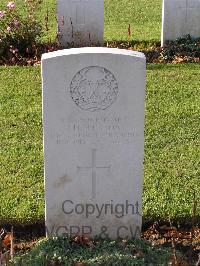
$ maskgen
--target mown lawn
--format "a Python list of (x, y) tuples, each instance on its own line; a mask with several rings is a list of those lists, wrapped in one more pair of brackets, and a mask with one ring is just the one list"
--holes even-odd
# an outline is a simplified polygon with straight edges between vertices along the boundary
[[(148, 41), (160, 41), (161, 25), (161, 12), (162, 0), (154, 0), (152, 3), (152, 0), (105, 0), (105, 41), (110, 41), (114, 40), (123, 41), (127, 40)], [(44, 33), (42, 40), (46, 42), (50, 40), (53, 41), (55, 40), (57, 26), (55, 17), (56, 11), (55, 13), (56, 7), (55, 0), (43, 0), (38, 15), (40, 20), (44, 22), (47, 9), (48, 10), (49, 16), (49, 31)], [(19, 9), (24, 13), (22, 4), (25, 0), (15, 0)], [(8, 0), (1, 0), (0, 7), (1, 9), (5, 10)], [(128, 35), (128, 29), (130, 23), (132, 34), (131, 38)]]
[(0, 152), (1, 150), (0, 159), (1, 168), (0, 181), (0, 220), (8, 223), (14, 220), (18, 222), (23, 222), (35, 221), (43, 219), (44, 209), (43, 176), (42, 140), (41, 107), (40, 67), (0, 67), (0, 78), (1, 82), (0, 89), (1, 108), (0, 115), (1, 120)]
[[(194, 191), (196, 195), (196, 200), (200, 200), (199, 180), (200, 174), (200, 138), (199, 134), (200, 130), (199, 116), (200, 110), (199, 100), (200, 96), (200, 82), (199, 78), (200, 66), (196, 64), (189, 64), (185, 65), (149, 65), (147, 75), (146, 106), (145, 149), (145, 176), (143, 202), (144, 220), (159, 219), (166, 220), (169, 216), (174, 219), (185, 217), (191, 219)], [(19, 67), (0, 67), (0, 126), (1, 130), (0, 141), (0, 224), (7, 223), (19, 223), (26, 224), (44, 220), (43, 160), (42, 141), (41, 102), (41, 89), (40, 66), (34, 67)], [(200, 216), (200, 208), (197, 212)]]
[[(200, 96), (200, 81), (199, 77), (200, 69), (200, 64), (187, 64), (183, 65), (149, 65), (148, 70), (148, 77), (146, 101), (146, 118), (145, 141), (145, 177), (143, 203), (145, 219), (153, 217), (160, 218), (174, 217), (192, 216), (194, 199), (200, 203), (200, 192), (199, 188), (200, 182), (200, 151), (199, 147), (200, 143), (200, 118), (199, 120), (200, 108), (199, 102)], [(198, 205), (198, 215), (200, 215), (200, 205)]]

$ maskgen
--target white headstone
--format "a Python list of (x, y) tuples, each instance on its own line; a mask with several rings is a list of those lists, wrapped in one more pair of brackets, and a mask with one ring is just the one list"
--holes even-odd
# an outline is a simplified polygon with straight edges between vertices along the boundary
[(144, 108), (146, 61), (143, 54), (125, 50), (106, 48), (75, 48), (42, 55), (43, 106), (44, 147), (45, 169), (46, 219), (47, 235), (55, 235), (65, 233), (70, 235), (77, 234), (87, 234), (113, 238), (122, 237), (136, 237), (140, 232), (142, 220), (141, 214), (142, 210), (143, 158), (144, 132)]
[(61, 44), (65, 47), (69, 45), (80, 46), (103, 45), (104, 21), (104, 0), (57, 0), (57, 10), (59, 34), (59, 40)]
[(180, 37), (182, 37), (188, 34), (195, 38), (200, 37), (200, 0), (163, 0), (162, 23), (161, 45), (164, 46), (166, 43), (166, 41), (172, 41)]

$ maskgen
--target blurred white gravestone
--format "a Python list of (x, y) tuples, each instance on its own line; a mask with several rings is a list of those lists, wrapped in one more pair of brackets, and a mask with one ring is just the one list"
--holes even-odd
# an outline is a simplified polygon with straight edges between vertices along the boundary
[(47, 235), (55, 235), (65, 233), (70, 235), (83, 234), (106, 236), (111, 238), (124, 237), (135, 238), (140, 234), (142, 219), (141, 215), (142, 209), (143, 162), (144, 142), (144, 111), (146, 60), (142, 53), (124, 50), (107, 48), (74, 48), (42, 55), (43, 106), (44, 149), (45, 167), (46, 222)]
[(101, 45), (103, 44), (104, 22), (104, 0), (57, 0), (57, 7), (58, 27), (59, 35), (58, 33), (60, 43), (65, 47), (69, 45), (80, 46)]
[(161, 47), (165, 45), (167, 41), (172, 41), (189, 34), (193, 37), (196, 38), (200, 37), (200, 0), (163, 0), (162, 21)]

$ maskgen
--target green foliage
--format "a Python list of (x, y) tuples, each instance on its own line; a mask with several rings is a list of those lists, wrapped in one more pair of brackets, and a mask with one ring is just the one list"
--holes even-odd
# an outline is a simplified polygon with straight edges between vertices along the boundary
[(0, 55), (4, 56), (8, 54), (14, 59), (16, 57), (23, 56), (30, 57), (35, 55), (36, 51), (36, 46), (38, 39), (42, 34), (42, 25), (40, 21), (36, 17), (36, 12), (40, 5), (40, 0), (26, 0), (18, 6), (15, 2), (10, 2), (5, 6), (3, 10), (0, 11)]
[(164, 62), (172, 62), (177, 56), (182, 58), (186, 57), (187, 62), (194, 60), (194, 58), (200, 59), (200, 38), (193, 38), (189, 35), (186, 35), (185, 37), (179, 38), (175, 41), (170, 41), (161, 54), (161, 60)]
[[(39, 41), (43, 43), (51, 43), (55, 41), (56, 39), (57, 30), (56, 11), (56, 1), (54, 0), (40, 0), (42, 1), (37, 0), (35, 1), (33, 0), (33, 3), (38, 1), (39, 3), (34, 13), (34, 17), (37, 18), (35, 19), (45, 26), (45, 30), (44, 30), (39, 38)], [(20, 14), (20, 16), (26, 17), (27, 15), (27, 10), (28, 9), (24, 8), (25, 4), (25, 0), (15, 0), (16, 5)], [(6, 7), (8, 0), (1, 0), (0, 3), (0, 10), (4, 10)], [(48, 31), (46, 25), (46, 21), (48, 25)], [(45, 20), (48, 19), (48, 21)]]
[(23, 256), (15, 259), (15, 265), (37, 266), (54, 265), (62, 265), (71, 266), (79, 262), (83, 263), (88, 266), (103, 265), (109, 266), (134, 265), (167, 265), (170, 255), (171, 255), (169, 249), (156, 247), (153, 247), (149, 244), (143, 241), (135, 240), (136, 241), (131, 240), (127, 241), (123, 240), (112, 241), (106, 240), (95, 240), (91, 246), (76, 243), (72, 238), (64, 237), (53, 237), (55, 238), (46, 239), (39, 241), (37, 245), (29, 252)]

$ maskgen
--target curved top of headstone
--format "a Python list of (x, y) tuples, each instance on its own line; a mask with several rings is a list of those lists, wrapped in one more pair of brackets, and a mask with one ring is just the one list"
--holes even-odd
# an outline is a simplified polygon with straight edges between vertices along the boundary
[(46, 53), (42, 55), (42, 60), (48, 59), (52, 59), (58, 57), (70, 55), (85, 54), (108, 54), (119, 55), (130, 56), (138, 58), (138, 59), (146, 61), (146, 58), (144, 54), (140, 52), (129, 50), (115, 48), (97, 47), (86, 47), (82, 48), (75, 48), (60, 50), (48, 53)]

